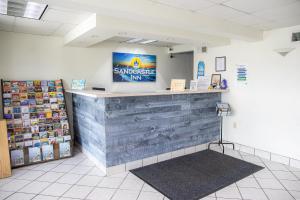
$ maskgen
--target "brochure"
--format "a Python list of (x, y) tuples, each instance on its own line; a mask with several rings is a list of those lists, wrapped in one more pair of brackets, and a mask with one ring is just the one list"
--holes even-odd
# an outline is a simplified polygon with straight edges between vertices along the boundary
[(30, 147), (29, 149), (28, 147), (29, 157), (29, 162), (32, 163), (41, 161), (41, 152), (39, 147)]
[(43, 145), (42, 148), (42, 154), (43, 160), (50, 160), (54, 159), (54, 154), (53, 145)]
[(59, 148), (60, 158), (62, 158), (66, 157), (71, 156), (70, 142), (66, 142), (62, 143), (59, 143)]
[(24, 165), (24, 154), (23, 150), (12, 150), (11, 153), (11, 158), (12, 166), (17, 166)]

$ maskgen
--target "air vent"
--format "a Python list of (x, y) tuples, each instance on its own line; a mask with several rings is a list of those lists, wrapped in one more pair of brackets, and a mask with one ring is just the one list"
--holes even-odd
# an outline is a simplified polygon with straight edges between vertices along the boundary
[(300, 32), (295, 32), (297, 33), (292, 33), (292, 42), (295, 42), (300, 41)]
[(0, 0), (0, 14), (1, 14), (18, 17), (22, 17), (27, 18), (40, 20), (42, 16), (47, 8), (47, 4), (41, 4), (39, 3), (22, 0)]

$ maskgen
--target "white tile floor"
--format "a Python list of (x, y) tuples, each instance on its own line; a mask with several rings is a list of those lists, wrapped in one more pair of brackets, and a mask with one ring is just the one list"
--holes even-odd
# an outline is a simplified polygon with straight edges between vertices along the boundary
[[(140, 179), (130, 173), (117, 174), (110, 176), (106, 176), (90, 161), (81, 153), (77, 151), (73, 158), (65, 159), (42, 164), (25, 167), (13, 170), (13, 176), (6, 179), (0, 179), (0, 200), (27, 200), (31, 199), (36, 200), (73, 200), (77, 199), (96, 200), (166, 200), (167, 198), (145, 183)], [(254, 200), (300, 200), (300, 169), (291, 168), (281, 164), (262, 159), (246, 153), (226, 149), (226, 154), (266, 167), (265, 169), (252, 175), (206, 197), (202, 200), (233, 200), (237, 199)]]

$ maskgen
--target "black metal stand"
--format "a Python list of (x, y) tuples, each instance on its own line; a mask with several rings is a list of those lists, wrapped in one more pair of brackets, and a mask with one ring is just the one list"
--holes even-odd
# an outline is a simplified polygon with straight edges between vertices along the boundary
[(224, 145), (228, 145), (228, 144), (233, 146), (233, 151), (235, 148), (234, 143), (227, 142), (223, 142), (223, 135), (222, 137), (223, 127), (222, 129), (223, 125), (223, 117), (221, 116), (220, 132), (220, 138), (218, 142), (213, 142), (208, 144), (208, 149), (210, 149), (210, 145), (214, 144), (218, 144), (220, 147), (222, 144), (223, 155), (224, 153)]

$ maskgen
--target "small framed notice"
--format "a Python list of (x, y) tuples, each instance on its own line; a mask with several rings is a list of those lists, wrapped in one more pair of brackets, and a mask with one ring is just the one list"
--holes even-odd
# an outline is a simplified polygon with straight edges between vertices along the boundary
[(186, 81), (185, 79), (172, 79), (171, 82), (171, 91), (174, 92), (180, 92), (185, 91), (185, 87)]
[(77, 90), (83, 90), (85, 88), (86, 80), (72, 80), (72, 84), (71, 88)]
[(226, 56), (222, 56), (224, 57), (216, 57), (215, 60), (215, 71), (218, 72), (226, 71)]

